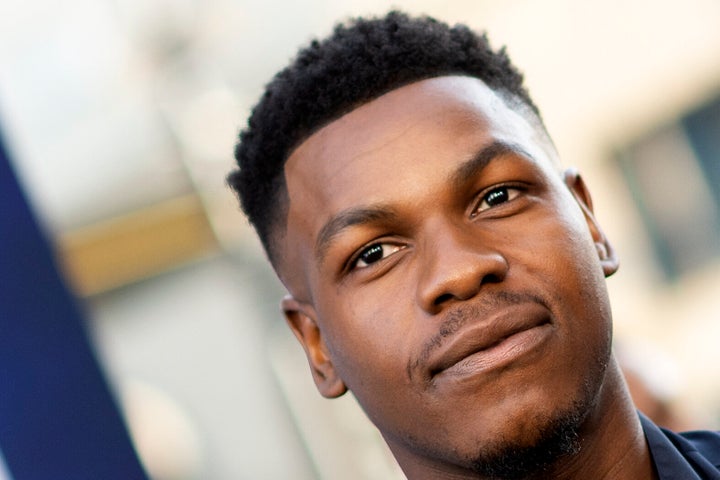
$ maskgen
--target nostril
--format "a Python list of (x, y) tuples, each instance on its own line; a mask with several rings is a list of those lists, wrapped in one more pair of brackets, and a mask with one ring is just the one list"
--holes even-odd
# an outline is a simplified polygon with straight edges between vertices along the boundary
[(502, 282), (502, 277), (496, 274), (492, 273), (484, 276), (483, 279), (482, 284), (487, 284), (498, 283)]
[(453, 295), (449, 293), (446, 293), (439, 296), (435, 299), (434, 304), (436, 306), (438, 306), (452, 299)]

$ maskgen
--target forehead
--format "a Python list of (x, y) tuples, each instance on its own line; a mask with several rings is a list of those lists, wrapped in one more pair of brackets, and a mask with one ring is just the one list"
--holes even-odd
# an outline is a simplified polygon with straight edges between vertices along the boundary
[(334, 215), (349, 208), (388, 201), (388, 194), (394, 191), (410, 195), (413, 190), (422, 189), (429, 179), (437, 178), (465, 156), (471, 155), (485, 143), (500, 141), (519, 146), (533, 158), (546, 159), (550, 169), (555, 154), (538, 119), (510, 107), (500, 96), (478, 79), (470, 77), (453, 76), (427, 79), (397, 89), (361, 106), (327, 125), (304, 141), (290, 156), (285, 166), (289, 205), (283, 252), (294, 251), (293, 260), (285, 252), (281, 270), (295, 274), (303, 268), (297, 262), (312, 255), (311, 248), (324, 224)]
[[(285, 165), (286, 178), (298, 177), (310, 172), (315, 175), (346, 167), (346, 162), (361, 161), (381, 147), (390, 146), (412, 148), (417, 140), (412, 134), (424, 129), (423, 135), (434, 132), (447, 137), (451, 141), (463, 132), (458, 131), (456, 135), (446, 135), (456, 127), (477, 129), (507, 130), (516, 135), (532, 135), (537, 133), (525, 116), (507, 105), (501, 97), (477, 78), (461, 76), (448, 76), (423, 80), (396, 89), (355, 109), (332, 122), (308, 138), (293, 151)], [(539, 121), (533, 119), (532, 123), (539, 125)]]

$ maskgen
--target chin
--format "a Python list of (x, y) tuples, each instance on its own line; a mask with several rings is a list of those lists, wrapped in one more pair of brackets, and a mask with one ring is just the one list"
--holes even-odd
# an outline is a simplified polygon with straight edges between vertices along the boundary
[[(606, 372), (607, 362), (598, 363), (591, 374), (564, 395), (559, 395), (563, 388), (557, 388), (548, 396), (541, 395), (525, 397), (525, 408), (515, 408), (514, 414), (498, 415), (505, 420), (498, 427), (496, 432), (478, 444), (477, 450), (466, 456), (466, 467), (481, 476), (497, 479), (553, 478), (552, 470), (559, 462), (580, 452), (582, 445), (582, 431), (592, 412), (597, 409), (604, 378)], [(562, 398), (569, 399), (565, 402), (557, 400)]]
[(556, 412), (555, 416), (542, 417), (538, 416), (533, 419), (532, 424), (523, 437), (512, 440), (502, 438), (486, 445), (469, 460), (469, 469), (481, 476), (497, 479), (547, 478), (559, 460), (577, 454), (581, 448), (580, 431), (586, 416), (586, 409), (584, 405), (576, 404), (566, 411)]

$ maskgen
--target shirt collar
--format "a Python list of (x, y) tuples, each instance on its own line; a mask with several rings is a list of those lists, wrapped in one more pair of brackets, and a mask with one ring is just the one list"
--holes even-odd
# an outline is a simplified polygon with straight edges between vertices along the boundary
[(659, 480), (675, 480), (679, 479), (688, 480), (703, 480), (703, 477), (699, 476), (692, 464), (687, 460), (679, 448), (671, 442), (667, 434), (646, 417), (642, 413), (638, 412), (640, 420), (654, 464), (655, 465)]

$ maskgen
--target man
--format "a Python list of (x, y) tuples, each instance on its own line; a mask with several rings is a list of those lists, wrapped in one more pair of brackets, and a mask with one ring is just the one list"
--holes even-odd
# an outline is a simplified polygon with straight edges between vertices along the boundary
[(253, 112), (235, 153), (240, 168), (228, 177), (289, 295), (281, 302), (287, 321), (305, 350), (317, 389), (330, 399), (351, 391), (382, 434), (408, 479), (513, 478), (622, 479), (719, 478), (720, 441), (709, 432), (685, 439), (662, 431), (636, 413), (611, 350), (611, 315), (604, 279), (618, 269), (617, 257), (594, 217), (590, 195), (576, 170), (562, 171), (552, 143), (518, 73), (503, 51), (490, 50), (486, 39), (461, 26), (451, 27), (428, 18), (413, 19), (395, 11), (380, 19), (355, 21), (300, 52), (294, 63), (275, 77)]

